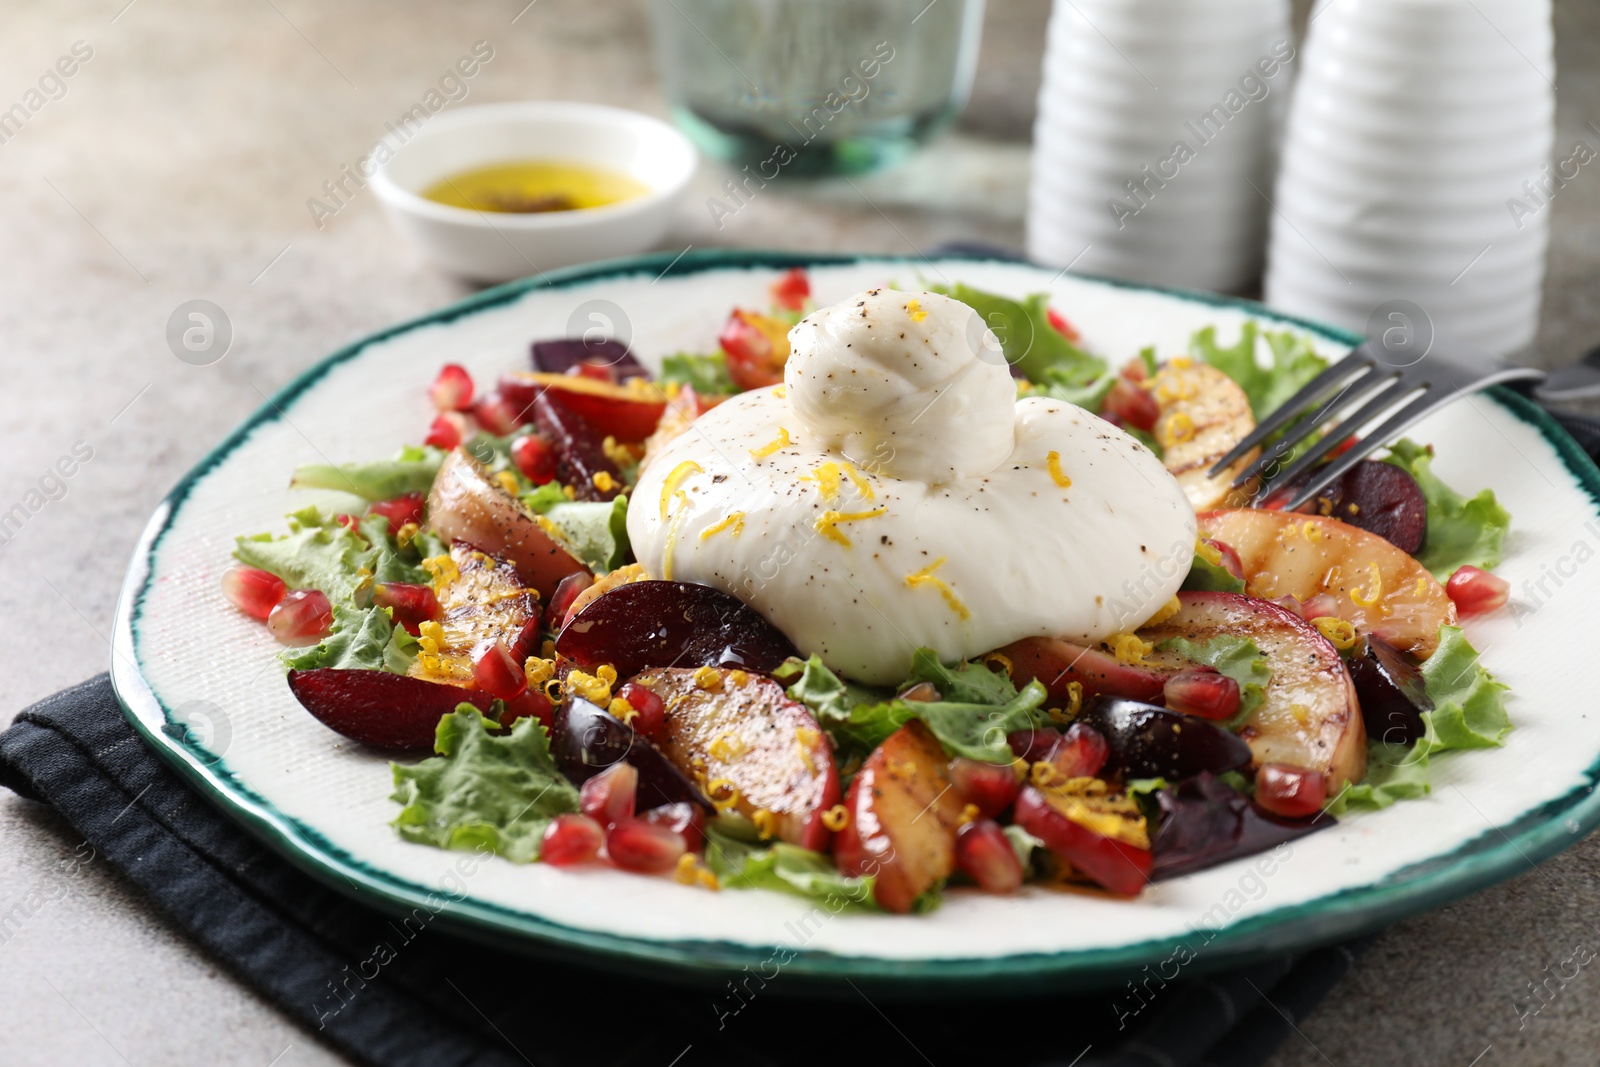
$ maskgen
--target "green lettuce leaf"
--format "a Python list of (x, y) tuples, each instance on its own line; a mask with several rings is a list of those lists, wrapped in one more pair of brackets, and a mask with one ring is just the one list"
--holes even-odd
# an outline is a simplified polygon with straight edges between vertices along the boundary
[(872, 876), (850, 877), (840, 873), (829, 856), (782, 842), (759, 845), (743, 841), (709, 826), (706, 832), (706, 862), (725, 888), (760, 888), (784, 891), (808, 898), (834, 901), (875, 910)]
[(359, 591), (369, 601), (371, 578), (380, 550), (316, 508), (309, 507), (289, 515), (290, 534), (276, 537), (266, 534), (238, 538), (234, 554), (242, 563), (274, 573), (292, 589), (314, 588), (323, 592), (334, 605), (355, 603)]
[(951, 286), (929, 285), (929, 290), (947, 295), (973, 308), (999, 340), (1008, 363), (1016, 367), (1028, 381), (1066, 389), (1082, 388), (1106, 375), (1106, 362), (1077, 347), (1048, 323), (1049, 297), (1048, 293), (1035, 293), (1019, 301), (959, 284)]
[(1359, 784), (1345, 789), (1328, 810), (1336, 815), (1355, 808), (1380, 809), (1400, 800), (1423, 796), (1431, 791), (1431, 757), (1454, 750), (1499, 747), (1513, 727), (1503, 702), (1507, 688), (1482, 667), (1478, 655), (1459, 628), (1446, 625), (1440, 628), (1438, 649), (1422, 666), (1423, 682), (1435, 709), (1421, 715), (1426, 728), (1423, 737), (1410, 747), (1369, 740), (1367, 777)]
[(436, 755), (413, 766), (391, 764), (396, 789), (390, 798), (403, 806), (393, 824), (403, 839), (449, 849), (473, 849), (483, 846), (514, 862), (525, 863), (538, 859), (543, 832), (553, 816), (579, 810), (579, 791), (557, 771), (549, 750), (548, 731), (533, 717), (518, 718), (508, 733), (491, 733), (492, 724), (471, 704), (463, 704), (440, 721), (436, 735)]
[(336, 603), (333, 607), (334, 622), (330, 632), (318, 645), (285, 650), (280, 657), (289, 669), (335, 668), (342, 669), (385, 670), (402, 675), (407, 672), (420, 647), (418, 641), (402, 628), (394, 625), (389, 610), (377, 607), (362, 609)]
[(1271, 681), (1272, 673), (1263, 653), (1252, 639), (1220, 634), (1200, 643), (1183, 638), (1171, 638), (1157, 646), (1160, 650), (1169, 651), (1215, 670), (1237, 682), (1240, 690), (1240, 707), (1229, 725), (1234, 726), (1245, 721), (1264, 700), (1264, 688)]
[(814, 654), (805, 661), (790, 657), (773, 672), (774, 678), (786, 686), (789, 697), (806, 705), (819, 720), (845, 720), (856, 705), (879, 702), (890, 696), (887, 692), (845, 681), (825, 666), (819, 656)]
[(1005, 670), (995, 670), (980, 662), (962, 662), (953, 667), (945, 665), (932, 649), (918, 648), (913, 655), (910, 676), (905, 686), (925, 681), (934, 685), (946, 700), (970, 704), (1003, 705), (1015, 699), (1018, 691)]
[(558, 481), (553, 480), (519, 496), (521, 501), (534, 514), (546, 514), (556, 506), (574, 502)]
[(567, 501), (563, 495), (561, 502), (551, 504), (543, 513), (558, 530), (570, 552), (601, 575), (622, 565), (629, 553), (629, 542), (626, 528), (627, 498), (624, 494), (609, 502)]
[[(1013, 755), (1005, 739), (1009, 732), (1043, 725), (1048, 718), (1038, 710), (1048, 697), (1045, 687), (1035, 680), (1003, 702), (919, 701), (872, 699), (874, 695), (843, 682), (813, 654), (787, 692), (791, 698), (806, 704), (823, 728), (844, 747), (868, 752), (913, 718), (921, 719), (949, 753), (995, 763), (1010, 762)], [(990, 697), (999, 691), (996, 681), (945, 668), (964, 694)], [(938, 658), (931, 650), (919, 650), (913, 662), (921, 662), (925, 671), (927, 657)], [(792, 669), (778, 674), (780, 682), (794, 676)], [(988, 672), (986, 667), (968, 665), (967, 670)]]
[(1439, 480), (1431, 471), (1433, 448), (1421, 446), (1406, 438), (1391, 445), (1386, 461), (1408, 472), (1417, 482), (1426, 500), (1427, 526), (1425, 541), (1415, 557), (1442, 582), (1464, 564), (1490, 569), (1500, 562), (1503, 542), (1510, 525), (1510, 514), (1498, 502), (1493, 491), (1485, 488), (1469, 500)]
[(334, 465), (305, 465), (297, 468), (292, 476), (291, 488), (315, 488), (336, 490), (353, 494), (369, 501), (386, 500), (412, 493), (428, 493), (445, 454), (437, 449), (418, 449), (412, 448), (400, 458), (376, 462)]
[(1246, 584), (1242, 579), (1234, 577), (1225, 567), (1210, 562), (1197, 552), (1194, 556), (1191, 567), (1181, 586), (1183, 590), (1218, 591), (1233, 593), (1244, 593)]
[(730, 395), (740, 391), (730, 376), (724, 353), (697, 354), (683, 352), (664, 357), (660, 379), (664, 382), (676, 382), (694, 389), (697, 394), (708, 396)]
[[(1191, 339), (1189, 349), (1191, 357), (1210, 364), (1233, 379), (1247, 395), (1256, 418), (1260, 420), (1280, 406), (1328, 365), (1327, 360), (1316, 354), (1308, 334), (1292, 331), (1261, 331), (1254, 320), (1246, 320), (1234, 345), (1226, 347), (1217, 344), (1214, 327), (1207, 327), (1195, 333)], [(1272, 356), (1272, 365), (1267, 369), (1256, 362), (1257, 335), (1265, 338)]]
[(1092, 412), (1098, 412), (1106, 396), (1116, 384), (1119, 376), (1109, 371), (1090, 381), (1081, 384), (1075, 381), (1076, 374), (1052, 367), (1046, 369), (1041, 380), (1031, 382), (1022, 395), (1040, 396), (1073, 404)]

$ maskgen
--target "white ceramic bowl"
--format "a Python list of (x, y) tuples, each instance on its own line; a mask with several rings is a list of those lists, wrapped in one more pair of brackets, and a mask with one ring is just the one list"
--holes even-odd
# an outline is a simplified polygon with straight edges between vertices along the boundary
[[(668, 124), (636, 112), (588, 103), (531, 101), (476, 106), (440, 115), (411, 137), (375, 175), (371, 183), (393, 227), (448, 271), (479, 281), (500, 282), (554, 268), (637, 253), (653, 246), (668, 229), (682, 193), (698, 167), (697, 153), (687, 139)], [(546, 160), (596, 165), (633, 177), (651, 190), (642, 196), (604, 207), (534, 214), (483, 212), (441, 204), (421, 197), (421, 192), (443, 178), (474, 167), (517, 160)]]

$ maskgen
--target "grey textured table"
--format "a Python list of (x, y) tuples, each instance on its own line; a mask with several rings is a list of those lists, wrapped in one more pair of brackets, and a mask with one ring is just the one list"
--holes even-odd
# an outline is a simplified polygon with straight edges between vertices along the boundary
[[(94, 455), (0, 552), (0, 611), (9, 639), (6, 713), (106, 667), (109, 626), (122, 571), (140, 528), (165, 490), (263, 397), (319, 356), (366, 332), (457, 298), (467, 290), (416, 259), (388, 230), (365, 192), (319, 231), (303, 206), (478, 39), (492, 42), (496, 57), (471, 84), (471, 101), (577, 97), (661, 112), (639, 2), (483, 0), (450, 4), (252, 0), (224, 5), (193, 0), (10, 0), (0, 14), (0, 108), (9, 107), (80, 40), (94, 53), (0, 150), (0, 426), (5, 427), (0, 512), (26, 497), (57, 459), (84, 441)], [(177, 936), (103, 863), (74, 863), (76, 839), (46, 810), (5, 795), (0, 810), (0, 1065), (205, 1063), (289, 1067), (337, 1060)], [(1522, 1017), (1530, 987), (1582, 943), (1600, 947), (1600, 839), (1590, 839), (1542, 868), (1461, 903), (1395, 926), (1275, 1060), (1282, 1067), (1321, 1064), (1594, 1064), (1600, 1045), (1600, 975), (1587, 968), (1536, 1016)], [(717, 232), (698, 205), (722, 180), (711, 168), (667, 247), (720, 244), (913, 252), (952, 238), (1018, 244), (1045, 2), (992, 0), (977, 91), (960, 131), (890, 177), (769, 192)], [(1589, 168), (1557, 196), (1541, 357), (1559, 363), (1600, 341), (1600, 178)], [(1560, 146), (1596, 137), (1584, 122), (1600, 119), (1600, 11), (1591, 0), (1558, 0)], [(214, 367), (187, 367), (168, 352), (162, 330), (174, 306), (200, 296), (222, 304), (237, 331), (231, 353)]]

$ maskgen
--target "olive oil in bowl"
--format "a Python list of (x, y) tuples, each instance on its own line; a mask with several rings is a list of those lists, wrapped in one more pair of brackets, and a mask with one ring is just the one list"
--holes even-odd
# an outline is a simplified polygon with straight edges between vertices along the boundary
[(422, 197), (448, 206), (491, 212), (526, 214), (580, 210), (607, 206), (646, 195), (650, 190), (646, 185), (622, 173), (587, 164), (540, 160), (523, 160), (476, 167), (442, 179), (423, 191)]

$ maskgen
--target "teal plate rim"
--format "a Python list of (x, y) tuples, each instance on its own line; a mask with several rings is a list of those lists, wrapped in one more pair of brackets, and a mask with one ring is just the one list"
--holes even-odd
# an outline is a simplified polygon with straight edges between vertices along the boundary
[[(438, 904), (438, 892), (367, 864), (328, 842), (315, 829), (285, 815), (233, 776), (227, 764), (191, 739), (136, 668), (139, 623), (152, 557), (193, 486), (232, 452), (256, 426), (270, 420), (337, 366), (372, 345), (418, 328), (446, 323), (514, 301), (531, 290), (560, 288), (631, 275), (685, 275), (725, 269), (831, 266), (870, 262), (911, 262), (903, 256), (718, 249), (671, 256), (661, 253), (571, 267), (491, 288), (422, 316), (376, 332), (323, 358), (285, 385), (186, 474), (157, 507), (135, 550), (117, 605), (111, 678), (126, 718), (149, 745), (223, 811), (307, 873), (344, 894), (394, 914), (425, 907), (459, 935), (493, 942), (535, 955), (706, 984), (773, 961), (777, 948), (706, 940), (660, 941), (578, 929), (470, 898)], [(1448, 853), (1421, 861), (1372, 884), (1268, 912), (1210, 934), (1190, 965), (1193, 974), (1242, 965), (1268, 955), (1345, 940), (1507, 879), (1562, 851), (1600, 824), (1599, 753), (1580, 786), (1505, 825), (1497, 825)], [(795, 980), (784, 985), (795, 995), (824, 995), (852, 981), (889, 996), (999, 995), (1019, 988), (1065, 990), (1106, 987), (1200, 938), (1168, 936), (1107, 948), (983, 958), (891, 959), (797, 949), (782, 967)], [(1527, 398), (1497, 386), (1488, 395), (1547, 439), (1600, 513), (1600, 470), (1560, 426)], [(1336, 344), (1359, 344), (1360, 336), (1240, 298), (1076, 274), (1087, 281), (1245, 312), (1270, 321), (1294, 325)], [(939, 262), (1027, 264), (994, 256), (937, 256)]]

